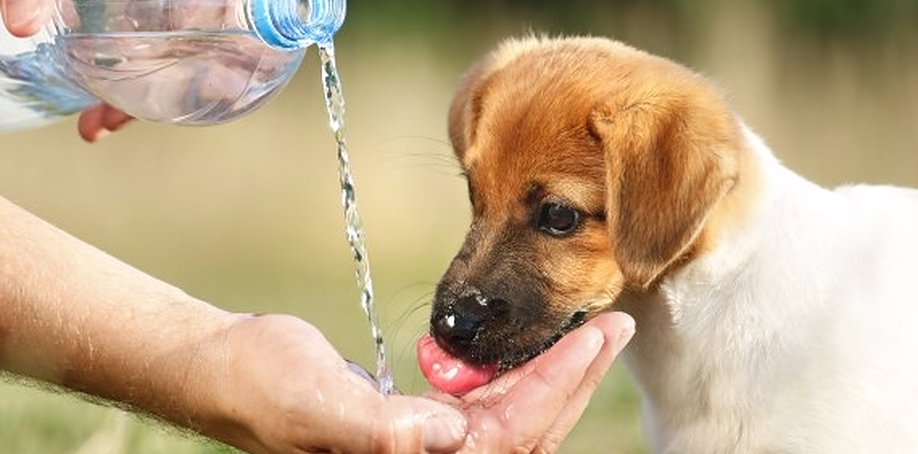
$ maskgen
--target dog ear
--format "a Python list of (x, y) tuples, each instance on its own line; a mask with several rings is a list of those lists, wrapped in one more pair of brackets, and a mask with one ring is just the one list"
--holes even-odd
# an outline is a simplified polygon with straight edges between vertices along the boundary
[(448, 118), (448, 133), (455, 152), (461, 161), (465, 151), (474, 142), (477, 125), (481, 115), (483, 100), (482, 100), (486, 76), (490, 73), (491, 58), (484, 58), (475, 64), (462, 78), (450, 106)]
[(738, 124), (730, 112), (718, 102), (708, 105), (681, 92), (669, 97), (656, 92), (640, 101), (612, 102), (595, 113), (592, 123), (593, 131), (603, 145), (607, 171), (607, 220), (616, 259), (628, 283), (646, 289), (656, 281), (662, 273), (691, 253), (709, 216), (716, 205), (732, 187), (736, 177), (735, 156), (729, 151), (736, 142)]
[(538, 48), (550, 40), (546, 37), (532, 35), (520, 39), (512, 38), (503, 41), (498, 48), (479, 60), (463, 75), (451, 104), (448, 117), (448, 132), (455, 152), (461, 161), (467, 149), (472, 146), (476, 138), (479, 123), (485, 103), (484, 99), (489, 90), (491, 76), (505, 67), (512, 61), (525, 53)]

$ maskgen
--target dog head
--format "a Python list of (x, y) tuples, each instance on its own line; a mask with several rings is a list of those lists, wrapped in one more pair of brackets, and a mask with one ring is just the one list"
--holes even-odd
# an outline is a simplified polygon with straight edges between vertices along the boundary
[(540, 353), (564, 334), (596, 314), (608, 309), (624, 290), (650, 290), (661, 277), (707, 246), (716, 209), (737, 181), (736, 150), (742, 146), (742, 129), (720, 95), (703, 78), (672, 62), (611, 41), (594, 38), (543, 39), (534, 37), (508, 41), (473, 67), (463, 81), (450, 109), (449, 130), (454, 150), (467, 179), (472, 211), (471, 225), (464, 243), (438, 285), (431, 318), (431, 332), (440, 348), (468, 362), (510, 368)]

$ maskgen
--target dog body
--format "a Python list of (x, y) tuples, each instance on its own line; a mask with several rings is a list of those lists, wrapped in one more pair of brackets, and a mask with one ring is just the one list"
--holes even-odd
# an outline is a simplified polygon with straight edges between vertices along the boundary
[(469, 183), (473, 220), (467, 239), (439, 284), (431, 318), (432, 334), (441, 348), (466, 361), (509, 368), (532, 357), (591, 316), (614, 307), (634, 315), (638, 330), (624, 356), (645, 394), (646, 427), (653, 451), (669, 453), (918, 453), (918, 302), (911, 285), (918, 272), (918, 192), (890, 187), (853, 186), (828, 191), (783, 168), (763, 142), (732, 112), (710, 83), (679, 65), (614, 42), (595, 38), (529, 39), (510, 41), (476, 65), (463, 82), (450, 113), (450, 137)]
[(918, 271), (918, 247), (915, 242), (918, 225), (918, 193), (897, 188), (858, 186), (829, 191), (814, 185), (782, 167), (751, 133), (749, 143), (757, 143), (762, 174), (761, 197), (744, 221), (721, 233), (718, 245), (661, 279), (655, 291), (626, 295), (618, 304), (637, 319), (639, 334), (626, 351), (626, 360), (645, 392), (645, 424), (653, 451), (672, 453), (918, 453), (918, 407), (912, 403), (918, 394), (918, 336), (913, 327), (918, 315), (910, 283)]

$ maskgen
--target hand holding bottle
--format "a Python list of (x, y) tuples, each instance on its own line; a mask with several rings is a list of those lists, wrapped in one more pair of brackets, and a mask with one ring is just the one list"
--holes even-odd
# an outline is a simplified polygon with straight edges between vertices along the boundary
[[(78, 3), (48, 0), (1, 0), (5, 25), (0, 31), (0, 130), (37, 126), (83, 110), (79, 131), (89, 141), (135, 117), (155, 122), (190, 125), (210, 125), (229, 121), (256, 110), (284, 88), (298, 69), (307, 48), (314, 44), (329, 45), (345, 18), (345, 0), (119, 0), (86, 0)], [(112, 107), (89, 108), (101, 102)]]
[(0, 13), (7, 28), (14, 36), (23, 37), (29, 36), (37, 32), (46, 22), (50, 20), (53, 9), (53, 0), (0, 0)]
[[(54, 7), (53, 0), (0, 0), (0, 14), (6, 27), (12, 35), (19, 37), (26, 37), (35, 33), (50, 20)], [(94, 142), (103, 137), (108, 133), (116, 130), (133, 119), (132, 117), (117, 109), (103, 103), (85, 109), (81, 114), (78, 121), (78, 131), (82, 138), (89, 142)]]

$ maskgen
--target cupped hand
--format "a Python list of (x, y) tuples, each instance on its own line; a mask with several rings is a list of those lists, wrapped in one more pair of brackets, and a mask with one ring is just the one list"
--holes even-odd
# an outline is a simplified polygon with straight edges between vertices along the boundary
[(315, 327), (295, 317), (276, 314), (241, 318), (225, 337), (225, 353), (218, 358), (217, 375), (206, 374), (202, 399), (214, 399), (217, 405), (202, 403), (201, 408), (219, 408), (219, 412), (202, 420), (199, 429), (207, 435), (220, 439), (254, 454), (341, 452), (354, 453), (452, 453), (461, 448), (466, 432), (466, 423), (461, 411), (426, 397), (381, 395), (369, 381), (355, 373)]
[(555, 451), (580, 418), (594, 392), (616, 357), (634, 334), (635, 326), (633, 319), (624, 313), (614, 312), (600, 315), (564, 337), (549, 350), (531, 361), (460, 397), (454, 397), (447, 394), (435, 394), (434, 398), (464, 409), (468, 426), (468, 434), (461, 453), (485, 452), (504, 453), (549, 453)]
[(363, 377), (355, 373), (315, 327), (297, 318), (279, 315), (242, 316), (222, 339), (223, 352), (206, 361), (211, 372), (200, 373), (199, 408), (203, 409), (191, 425), (206, 434), (255, 454), (341, 452), (354, 453), (553, 452), (573, 427), (608, 368), (634, 332), (634, 321), (622, 313), (603, 314), (565, 337), (543, 355), (460, 398), (442, 394), (423, 396), (383, 396)]
[[(54, 4), (52, 0), (0, 0), (0, 13), (7, 29), (13, 36), (26, 37), (34, 34), (51, 19), (54, 9)], [(88, 142), (94, 142), (106, 136), (109, 132), (116, 131), (133, 119), (131, 116), (107, 104), (99, 104), (86, 109), (82, 112), (78, 121), (78, 131), (82, 138)]]

